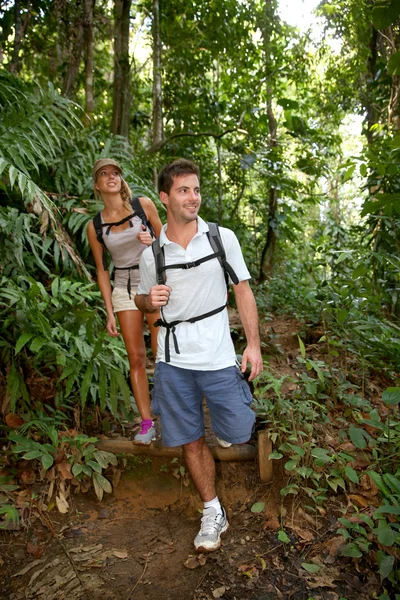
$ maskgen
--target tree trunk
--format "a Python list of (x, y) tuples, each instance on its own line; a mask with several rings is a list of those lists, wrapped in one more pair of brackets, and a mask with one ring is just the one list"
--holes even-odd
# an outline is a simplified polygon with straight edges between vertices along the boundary
[(157, 148), (158, 145), (163, 142), (164, 136), (162, 101), (162, 47), (160, 33), (159, 4), (159, 0), (153, 0), (153, 21), (152, 25), (153, 45), (153, 83), (152, 92), (153, 114), (153, 131), (152, 148)]
[[(275, 0), (265, 0), (263, 35), (264, 44), (266, 81), (267, 81), (266, 97), (267, 115), (269, 127), (269, 132), (268, 145), (271, 151), (277, 148), (277, 123), (274, 114), (272, 104), (273, 91), (271, 83), (273, 64), (273, 58), (270, 52), (270, 43), (273, 22), (276, 17)], [(276, 234), (278, 197), (276, 187), (270, 186), (268, 192), (268, 224), (266, 241), (262, 250), (259, 279), (261, 282), (271, 277), (274, 266), (274, 257), (277, 237)]]
[[(376, 67), (378, 52), (377, 46), (378, 42), (378, 31), (372, 26), (370, 43), (369, 46), (370, 52), (367, 65), (367, 76), (369, 81), (373, 82), (376, 74)], [(364, 101), (367, 112), (367, 122), (368, 126), (367, 137), (368, 144), (371, 144), (373, 137), (373, 132), (371, 131), (371, 127), (378, 122), (378, 116), (376, 107), (370, 98), (368, 85)]]
[(131, 0), (115, 0), (114, 9), (114, 71), (113, 94), (113, 110), (111, 126), (111, 132), (117, 135), (125, 136), (129, 140), (130, 125), (131, 87), (129, 52), (130, 14)]
[(20, 61), (19, 54), (21, 45), (21, 41), (22, 23), (20, 11), (20, 4), (19, 0), (16, 0), (14, 6), (14, 11), (15, 19), (14, 17), (15, 27), (15, 33), (13, 50), (11, 63), (10, 64), (10, 71), (15, 74), (19, 72), (20, 66)]
[(22, 41), (25, 35), (26, 30), (28, 26), (31, 15), (31, 2), (27, 2), (27, 9), (24, 21), (21, 16), (21, 4), (19, 0), (16, 0), (14, 4), (14, 25), (15, 31), (13, 49), (11, 60), (8, 66), (11, 73), (18, 74), (21, 67), (21, 60), (20, 53), (22, 45)]
[[(85, 9), (85, 4), (78, 1), (75, 6), (75, 14), (73, 20), (66, 19), (68, 23), (66, 32), (67, 36), (66, 40), (68, 51), (67, 59), (68, 63), (62, 86), (62, 93), (70, 99), (73, 95), (76, 81), (79, 71), (84, 48), (84, 31)], [(69, 3), (65, 7), (67, 11), (73, 7)]]
[(92, 118), (94, 110), (93, 76), (94, 70), (94, 38), (93, 17), (95, 2), (95, 0), (85, 0), (85, 15), (84, 32), (85, 54), (85, 124), (88, 125)]

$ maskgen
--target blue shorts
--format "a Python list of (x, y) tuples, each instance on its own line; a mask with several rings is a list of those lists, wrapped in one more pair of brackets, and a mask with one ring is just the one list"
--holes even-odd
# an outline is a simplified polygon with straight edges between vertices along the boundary
[(233, 444), (247, 443), (251, 435), (256, 415), (250, 407), (252, 400), (251, 391), (240, 370), (235, 366), (213, 371), (198, 371), (175, 367), (160, 361), (156, 366), (154, 377), (154, 386), (152, 394), (152, 410), (157, 415), (161, 415), (162, 441), (165, 446), (178, 446), (192, 442), (203, 436), (205, 431), (203, 408), (203, 396), (206, 399), (210, 414), (212, 427), (217, 436)]

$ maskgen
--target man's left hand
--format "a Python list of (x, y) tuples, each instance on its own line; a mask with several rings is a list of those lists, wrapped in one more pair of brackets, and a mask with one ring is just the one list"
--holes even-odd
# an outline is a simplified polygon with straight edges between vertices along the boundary
[(241, 366), (241, 371), (243, 374), (246, 370), (248, 362), (251, 366), (251, 371), (248, 380), (250, 381), (254, 379), (262, 372), (263, 368), (263, 362), (260, 350), (258, 347), (256, 348), (247, 347), (243, 354)]

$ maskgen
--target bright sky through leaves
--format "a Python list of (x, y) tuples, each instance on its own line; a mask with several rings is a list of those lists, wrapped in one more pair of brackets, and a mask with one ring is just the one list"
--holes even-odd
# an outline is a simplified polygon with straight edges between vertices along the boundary
[(291, 25), (297, 27), (302, 30), (306, 30), (317, 19), (313, 11), (321, 1), (319, 0), (280, 0), (278, 11), (282, 19)]

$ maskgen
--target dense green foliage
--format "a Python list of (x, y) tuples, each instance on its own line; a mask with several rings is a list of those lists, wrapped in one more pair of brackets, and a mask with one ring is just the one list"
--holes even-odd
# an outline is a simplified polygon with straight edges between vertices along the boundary
[[(151, 2), (131, 4), (130, 139), (109, 133), (113, 110), (113, 15), (110, 3), (96, 2), (93, 16), (93, 110), (87, 110), (90, 91), (88, 30), (90, 20), (79, 2), (19, 2), (19, 29), (12, 2), (0, 3), (3, 69), (0, 73), (0, 358), (0, 388), (4, 393), (2, 414), (18, 414), (23, 420), (16, 435), (6, 423), (1, 429), (13, 442), (15, 451), (51, 470), (54, 453), (61, 448), (77, 479), (91, 478), (99, 497), (111, 488), (101, 473), (113, 459), (96, 455), (91, 438), (60, 438), (56, 433), (103, 416), (128, 419), (134, 406), (126, 381), (127, 363), (122, 342), (105, 336), (104, 314), (85, 234), (86, 225), (98, 208), (92, 194), (91, 165), (100, 156), (112, 156), (121, 162), (133, 191), (147, 194), (157, 203), (153, 170), (176, 156), (189, 156), (200, 164), (202, 173), (203, 216), (235, 229), (255, 281), (254, 287), (263, 325), (271, 313), (290, 314), (304, 323), (305, 336), (311, 326), (319, 329), (327, 360), (308, 358), (301, 338), (295, 391), (287, 397), (282, 391), (285, 382), (267, 368), (257, 387), (257, 414), (270, 428), (276, 444), (275, 457), (287, 456), (286, 470), (292, 474), (283, 494), (297, 494), (305, 484), (311, 510), (318, 510), (332, 491), (346, 489), (360, 480), (347, 453), (332, 454), (317, 436), (322, 424), (329, 428), (338, 400), (347, 408), (344, 416), (336, 415), (342, 438), (372, 452), (369, 473), (382, 494), (382, 506), (361, 525), (341, 519), (348, 543), (346, 556), (358, 557), (370, 551), (372, 538), (388, 548), (399, 546), (399, 527), (389, 516), (399, 514), (400, 499), (398, 387), (400, 364), (400, 84), (400, 7), (391, 0), (324, 0), (318, 8), (325, 35), (300, 31), (279, 19), (277, 1), (196, 0), (190, 4), (177, 0), (162, 3), (160, 16), (164, 140), (152, 145), (152, 77), (149, 46), (153, 43)], [(389, 411), (385, 420), (362, 394), (367, 377), (379, 373), (389, 388), (382, 399)], [(379, 549), (377, 561), (381, 579), (394, 589), (400, 578), (392, 554)], [(14, 519), (14, 508), (0, 497), (0, 513)], [(362, 136), (349, 127), (356, 117), (362, 125)], [(11, 492), (14, 485), (0, 478), (0, 490)], [(303, 423), (303, 429), (293, 431), (292, 423)]]

